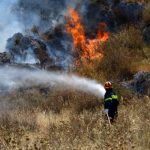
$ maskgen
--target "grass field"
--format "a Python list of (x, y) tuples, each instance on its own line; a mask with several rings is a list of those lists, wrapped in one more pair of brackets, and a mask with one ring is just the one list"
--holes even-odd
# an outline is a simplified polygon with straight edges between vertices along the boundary
[[(77, 93), (73, 91), (69, 93), (62, 92), (61, 94), (56, 92), (51, 92), (47, 95), (43, 95), (37, 90), (28, 90), (17, 94), (16, 92), (8, 96), (1, 97), (0, 106), (0, 149), (5, 149), (65, 149), (63, 150), (70, 149), (76, 150), (80, 149), (89, 150), (94, 149), (107, 150), (131, 150), (129, 149), (138, 150), (148, 150), (150, 146), (150, 140), (149, 142), (150, 132), (150, 114), (148, 113), (150, 110), (150, 99), (147, 97), (139, 98), (134, 96), (129, 98), (125, 97), (120, 99), (119, 114), (118, 118), (115, 123), (110, 126), (107, 119), (104, 116), (102, 112), (102, 100), (91, 97), (82, 93)], [(55, 100), (54, 102), (53, 97)]]

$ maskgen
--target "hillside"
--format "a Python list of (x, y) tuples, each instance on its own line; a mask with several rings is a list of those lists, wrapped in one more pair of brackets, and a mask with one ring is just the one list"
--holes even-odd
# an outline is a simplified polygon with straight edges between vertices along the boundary
[[(1, 22), (0, 27), (0, 37), (1, 43), (0, 50), (0, 149), (3, 150), (35, 150), (99, 150), (150, 150), (150, 87), (150, 4), (149, 0), (66, 0), (14, 0), (0, 1), (1, 11), (0, 18)], [(116, 92), (119, 97), (119, 108), (118, 117), (116, 121), (110, 125), (107, 118), (103, 113), (103, 98), (105, 90), (103, 86), (106, 81), (111, 81)], [(8, 11), (4, 14), (6, 7)]]

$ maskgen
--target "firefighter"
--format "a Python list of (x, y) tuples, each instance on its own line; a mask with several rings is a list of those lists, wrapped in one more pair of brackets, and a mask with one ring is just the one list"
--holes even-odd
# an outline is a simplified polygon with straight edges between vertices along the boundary
[(110, 122), (113, 122), (115, 118), (116, 118), (118, 114), (118, 110), (117, 110), (119, 102), (118, 101), (118, 97), (113, 90), (112, 83), (108, 81), (106, 82), (104, 88), (105, 86), (106, 92), (104, 98), (104, 113), (107, 114), (108, 118), (109, 117)]

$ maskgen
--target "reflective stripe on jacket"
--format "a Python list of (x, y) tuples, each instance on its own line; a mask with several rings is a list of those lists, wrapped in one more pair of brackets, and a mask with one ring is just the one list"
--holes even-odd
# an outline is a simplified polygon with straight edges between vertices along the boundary
[(116, 100), (118, 100), (118, 96), (115, 94), (116, 93), (111, 90), (107, 90), (105, 95), (104, 102)]
[(105, 103), (107, 101), (118, 100), (118, 96), (116, 95), (112, 95), (112, 96), (104, 99)]

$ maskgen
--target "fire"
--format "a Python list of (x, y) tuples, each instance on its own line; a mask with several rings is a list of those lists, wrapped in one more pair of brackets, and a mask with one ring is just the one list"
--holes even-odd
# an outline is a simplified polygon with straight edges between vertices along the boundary
[(99, 50), (99, 48), (100, 42), (104, 42), (109, 38), (108, 33), (109, 32), (105, 32), (106, 24), (104, 23), (100, 23), (99, 28), (99, 30), (95, 39), (87, 39), (86, 35), (85, 34), (85, 30), (81, 22), (80, 16), (79, 15), (73, 8), (69, 8), (69, 19), (67, 21), (66, 27), (68, 34), (69, 32), (72, 36), (74, 45), (75, 48), (81, 50), (81, 59), (82, 61), (86, 60), (101, 59), (103, 56), (102, 51)]

